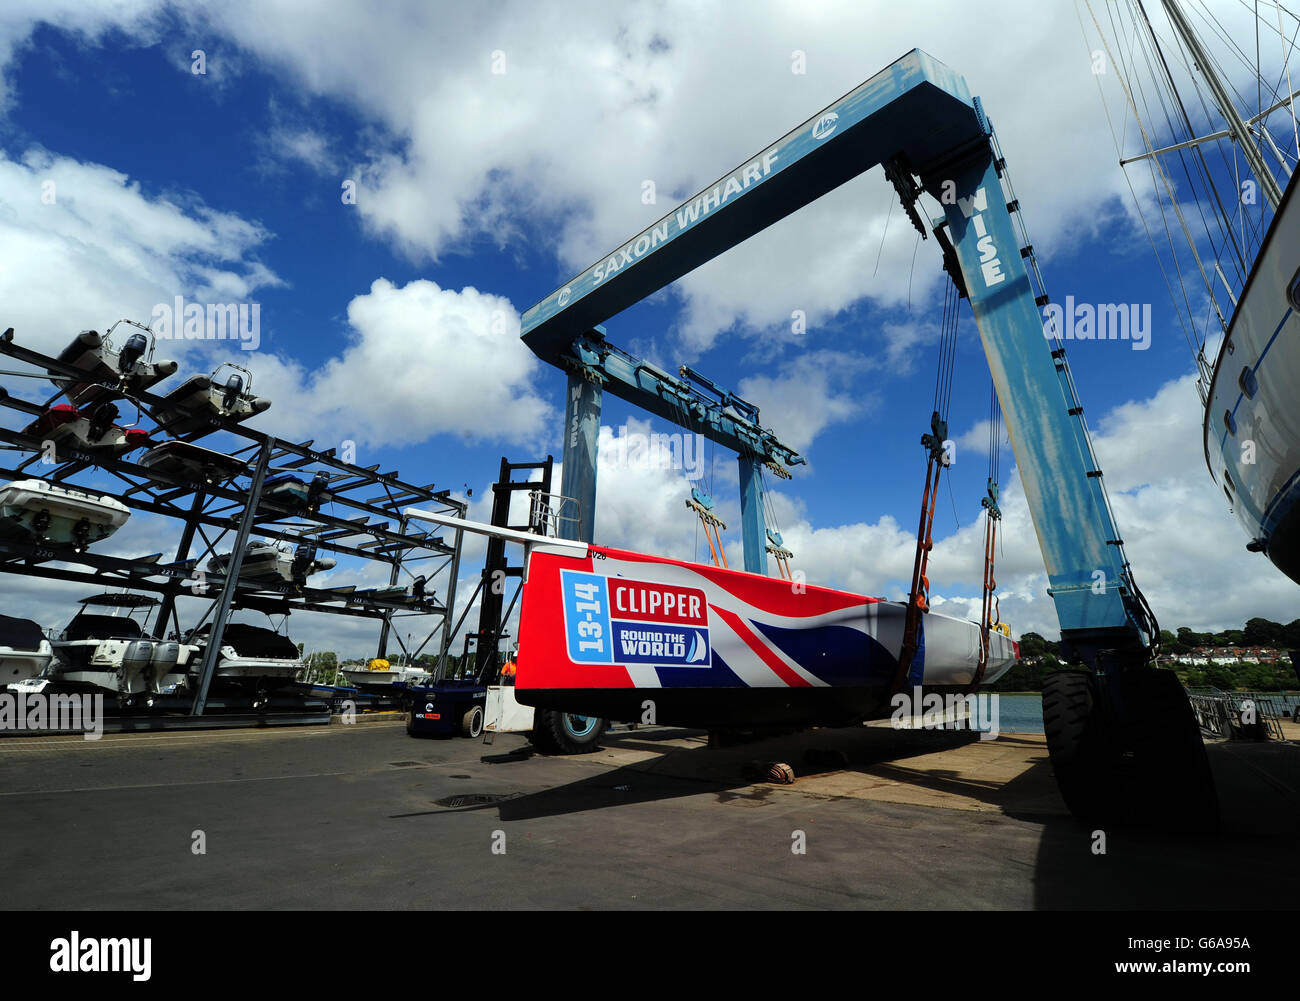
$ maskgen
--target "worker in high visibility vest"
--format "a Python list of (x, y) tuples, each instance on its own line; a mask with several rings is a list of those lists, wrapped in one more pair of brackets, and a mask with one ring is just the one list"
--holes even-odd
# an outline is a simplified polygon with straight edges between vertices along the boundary
[(515, 685), (516, 665), (513, 659), (508, 657), (505, 662), (501, 670), (500, 680), (502, 685)]

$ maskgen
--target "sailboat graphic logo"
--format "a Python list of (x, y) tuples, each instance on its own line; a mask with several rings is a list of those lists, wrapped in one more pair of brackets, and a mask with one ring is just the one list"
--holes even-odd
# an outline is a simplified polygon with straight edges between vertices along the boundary
[(702, 662), (708, 657), (708, 646), (707, 642), (701, 642), (701, 637), (699, 632), (693, 632), (692, 637), (690, 650), (686, 658), (686, 664)]

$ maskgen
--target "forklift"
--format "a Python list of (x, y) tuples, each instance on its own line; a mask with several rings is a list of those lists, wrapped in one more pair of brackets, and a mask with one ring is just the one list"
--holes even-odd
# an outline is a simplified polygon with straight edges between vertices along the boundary
[[(459, 629), (476, 596), (481, 595), (478, 630), (465, 636), (463, 651), (454, 669), (448, 673), (444, 662), (431, 684), (408, 686), (411, 708), (406, 729), (409, 736), (478, 737), (482, 736), (490, 686), (498, 701), (504, 688), (512, 696), (513, 679), (500, 679), (505, 657), (499, 649), (510, 634), (502, 632), (521, 594), (524, 565), (512, 566), (507, 561), (504, 538), (489, 537), (481, 579), (453, 633)], [(517, 706), (511, 718), (525, 724), (510, 729), (525, 733), (537, 750), (550, 755), (593, 752), (609, 721), (546, 710), (531, 711), (531, 707)], [(550, 497), (553, 459), (549, 454), (543, 462), (511, 463), (502, 457), (498, 480), (493, 486), (492, 526), (547, 536), (545, 507), (529, 504), (526, 524), (510, 524), (512, 496), (522, 491)], [(503, 608), (506, 583), (511, 577), (519, 581), (509, 605)], [(541, 469), (541, 480), (529, 480), (532, 471)], [(522, 471), (525, 479), (517, 480), (513, 474)]]

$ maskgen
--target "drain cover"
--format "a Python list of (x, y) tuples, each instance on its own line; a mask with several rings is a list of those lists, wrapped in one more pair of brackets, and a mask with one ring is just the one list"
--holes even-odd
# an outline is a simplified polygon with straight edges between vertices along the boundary
[(496, 804), (517, 797), (518, 793), (510, 794), (458, 794), (435, 801), (435, 805), (447, 808), (458, 808)]
[(397, 762), (390, 762), (390, 765), (394, 767), (417, 767), (422, 765), (424, 763), (416, 761), (401, 761)]

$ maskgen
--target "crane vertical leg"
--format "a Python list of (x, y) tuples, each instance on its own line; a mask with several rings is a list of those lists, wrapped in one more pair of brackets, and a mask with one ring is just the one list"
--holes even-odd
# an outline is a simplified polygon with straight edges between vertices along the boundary
[(570, 371), (566, 399), (561, 495), (578, 501), (577, 521), (571, 521), (574, 511), (562, 510), (558, 531), (561, 537), (589, 543), (593, 541), (597, 475), (597, 452), (603, 391), (600, 384), (584, 378), (579, 374)]
[(759, 460), (742, 455), (738, 457), (739, 470), (744, 560), (744, 568), (748, 573), (768, 574), (765, 525), (763, 510), (763, 499)]

